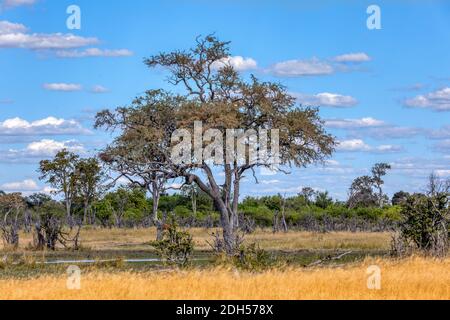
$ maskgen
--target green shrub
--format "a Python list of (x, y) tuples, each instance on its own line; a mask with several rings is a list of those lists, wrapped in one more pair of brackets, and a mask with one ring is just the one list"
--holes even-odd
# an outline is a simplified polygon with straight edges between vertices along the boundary
[(283, 266), (283, 262), (276, 259), (273, 255), (266, 251), (262, 249), (256, 244), (251, 244), (249, 245), (241, 245), (239, 249), (236, 254), (230, 257), (225, 254), (220, 255), (217, 261), (219, 264), (226, 265), (231, 265), (241, 270), (253, 272), (258, 272), (274, 268), (280, 268)]
[(180, 267), (186, 267), (188, 264), (194, 248), (193, 237), (186, 231), (179, 231), (176, 222), (174, 218), (172, 218), (170, 224), (167, 225), (165, 230), (163, 231), (162, 240), (152, 242), (151, 245), (155, 248), (157, 253), (164, 261), (166, 263), (170, 265), (177, 265)]

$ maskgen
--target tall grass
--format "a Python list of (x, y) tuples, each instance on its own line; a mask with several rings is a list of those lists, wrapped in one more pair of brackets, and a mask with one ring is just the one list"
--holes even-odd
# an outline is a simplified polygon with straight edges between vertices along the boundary
[[(450, 299), (450, 259), (439, 260), (415, 257), (404, 260), (390, 260), (368, 259), (361, 263), (340, 268), (330, 268), (275, 270), (255, 274), (238, 272), (233, 270), (219, 269), (138, 273), (122, 272), (115, 273), (93, 272), (82, 275), (82, 290), (72, 290), (66, 289), (66, 276), (45, 276), (28, 280), (0, 280), (0, 299), (160, 299), (172, 299), (176, 300), (191, 299), (288, 299), (292, 300), (313, 299)], [(382, 269), (382, 290), (368, 290), (366, 270), (369, 265), (377, 265)]]

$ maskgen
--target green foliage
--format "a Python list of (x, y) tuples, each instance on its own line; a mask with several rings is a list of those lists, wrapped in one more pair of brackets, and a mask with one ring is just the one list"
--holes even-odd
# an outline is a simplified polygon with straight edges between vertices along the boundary
[(258, 272), (274, 268), (279, 268), (283, 266), (283, 262), (281, 260), (277, 259), (270, 253), (260, 248), (257, 244), (254, 243), (249, 245), (241, 245), (238, 251), (234, 255), (230, 257), (225, 255), (220, 255), (217, 260), (217, 263), (223, 265), (230, 265), (239, 269), (246, 271), (254, 272)]
[(446, 254), (449, 246), (449, 239), (450, 235), (449, 231), (450, 219), (449, 196), (447, 192), (428, 195), (417, 194), (407, 197), (406, 201), (402, 204), (400, 230), (401, 239), (405, 242), (404, 245), (412, 244), (416, 248), (422, 251), (438, 255)]
[(170, 265), (176, 265), (180, 267), (186, 267), (188, 264), (194, 248), (193, 237), (186, 231), (179, 231), (175, 219), (172, 217), (170, 224), (166, 225), (162, 236), (162, 240), (152, 242), (151, 245), (155, 248), (157, 253), (164, 261), (166, 263)]

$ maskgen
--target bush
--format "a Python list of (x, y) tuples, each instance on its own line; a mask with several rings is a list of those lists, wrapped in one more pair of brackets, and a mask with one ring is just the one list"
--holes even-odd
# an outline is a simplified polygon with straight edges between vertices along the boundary
[(240, 209), (240, 213), (241, 211), (244, 215), (249, 217), (253, 219), (258, 226), (268, 227), (272, 225), (273, 221), (274, 212), (272, 211), (264, 205), (260, 205), (255, 207), (243, 206)]
[(166, 263), (170, 265), (177, 265), (180, 267), (186, 267), (188, 264), (194, 248), (194, 245), (192, 237), (187, 231), (178, 231), (178, 227), (174, 218), (172, 218), (170, 224), (164, 226), (164, 230), (162, 236), (162, 240), (152, 242), (151, 245), (155, 248), (157, 253), (164, 261)]
[[(397, 249), (395, 253), (407, 252), (409, 246), (435, 256), (443, 256), (447, 254), (449, 247), (449, 238), (450, 210), (448, 200), (448, 194), (443, 193), (429, 196), (421, 194), (410, 196), (402, 203), (401, 216), (402, 218), (400, 223), (399, 234), (396, 238), (393, 245)], [(400, 250), (399, 248), (405, 248)]]
[(283, 266), (283, 263), (266, 251), (262, 249), (256, 244), (251, 244), (249, 245), (241, 245), (238, 251), (231, 257), (224, 254), (217, 256), (219, 257), (217, 261), (219, 264), (226, 265), (231, 265), (239, 269), (252, 272), (258, 272), (273, 268), (279, 268)]

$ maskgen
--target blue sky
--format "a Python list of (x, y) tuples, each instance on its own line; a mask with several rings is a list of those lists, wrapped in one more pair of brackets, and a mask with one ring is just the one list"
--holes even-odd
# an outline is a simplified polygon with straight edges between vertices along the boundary
[[(262, 79), (281, 82), (302, 103), (322, 106), (320, 113), (328, 128), (341, 142), (336, 153), (326, 164), (295, 170), (288, 176), (263, 172), (258, 186), (249, 178), (243, 189), (244, 195), (280, 193), (295, 194), (304, 186), (330, 191), (336, 198), (345, 199), (350, 182), (357, 176), (368, 173), (373, 164), (381, 161), (391, 163), (393, 168), (386, 180), (386, 191), (390, 194), (398, 190), (421, 191), (427, 175), (434, 171), (445, 178), (450, 175), (450, 3), (446, 1), (269, 1), (260, 0), (196, 1), (16, 0), (0, 0), (0, 134), (0, 189), (28, 193), (49, 190), (39, 181), (36, 169), (40, 159), (52, 156), (58, 148), (65, 147), (83, 154), (92, 154), (107, 143), (111, 137), (92, 129), (92, 120), (96, 111), (128, 104), (134, 97), (151, 88), (172, 88), (165, 83), (165, 73), (159, 70), (149, 70), (143, 63), (143, 58), (162, 51), (189, 48), (197, 35), (215, 32), (220, 39), (232, 41), (232, 60), (244, 75), (254, 74)], [(366, 8), (373, 3), (381, 8), (382, 30), (368, 30)], [(66, 8), (73, 3), (81, 8), (81, 30), (68, 30)]]

